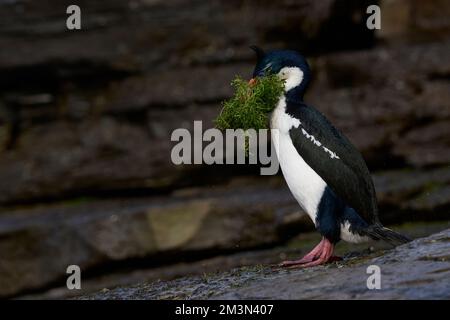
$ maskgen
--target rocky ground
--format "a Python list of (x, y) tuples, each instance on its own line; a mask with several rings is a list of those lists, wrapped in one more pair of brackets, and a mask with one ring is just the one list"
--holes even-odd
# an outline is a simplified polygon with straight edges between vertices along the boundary
[[(285, 259), (293, 259), (305, 254), (320, 240), (320, 236), (315, 232), (306, 232), (295, 237), (283, 244), (270, 248), (261, 248), (257, 250), (242, 251), (218, 254), (209, 257), (186, 259), (182, 262), (170, 263), (157, 267), (148, 264), (134, 262), (124, 268), (112, 268), (101, 274), (83, 274), (82, 290), (69, 291), (62, 282), (59, 287), (45, 291), (19, 296), (23, 299), (53, 299), (87, 297), (96, 292), (105, 292), (125, 290), (137, 286), (144, 286), (158, 284), (158, 286), (170, 286), (182, 283), (184, 284), (203, 279), (226, 278), (232, 270), (239, 270), (241, 278), (236, 277), (236, 282), (244, 282), (248, 275), (244, 270), (271, 270), (270, 266), (274, 265)], [(358, 245), (341, 243), (336, 247), (336, 254), (345, 258), (340, 264), (346, 265), (357, 261), (365, 261), (373, 257), (380, 256), (391, 250), (391, 246), (382, 242), (372, 242)], [(446, 230), (450, 227), (450, 222), (435, 222), (431, 223), (406, 224), (391, 226), (396, 230), (417, 239)], [(203, 290), (215, 290), (215, 286), (203, 286)], [(110, 298), (106, 294), (105, 298)]]
[[(438, 233), (389, 250), (347, 258), (343, 261), (308, 269), (281, 269), (262, 265), (240, 268), (225, 272), (192, 277), (183, 277), (173, 281), (159, 281), (115, 288), (110, 290), (106, 289), (96, 293), (80, 297), (80, 299), (390, 299), (450, 299), (450, 229)], [(381, 290), (368, 290), (367, 285), (367, 268), (370, 264), (378, 266), (381, 271)]]

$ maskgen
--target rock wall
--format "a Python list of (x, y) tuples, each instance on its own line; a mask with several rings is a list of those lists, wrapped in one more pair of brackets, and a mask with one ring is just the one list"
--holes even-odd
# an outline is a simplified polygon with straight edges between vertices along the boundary
[[(232, 1), (160, 0), (108, 1), (77, 1), (82, 11), (82, 31), (68, 31), (65, 26), (67, 1), (17, 1), (0, 1), (0, 272), (0, 296), (11, 296), (24, 291), (49, 286), (64, 278), (66, 264), (78, 264), (88, 269), (127, 259), (160, 259), (163, 252), (171, 262), (181, 252), (211, 253), (251, 249), (280, 243), (299, 231), (311, 228), (279, 177), (259, 178), (255, 166), (174, 166), (170, 160), (170, 133), (177, 127), (192, 129), (193, 120), (203, 120), (205, 129), (220, 111), (220, 102), (231, 95), (230, 80), (237, 74), (247, 78), (253, 69), (254, 57), (248, 46), (256, 43), (265, 48), (293, 48), (307, 55), (314, 73), (313, 83), (306, 98), (343, 130), (362, 152), (373, 172), (385, 222), (391, 223), (417, 219), (426, 220), (447, 219), (450, 206), (450, 139), (448, 133), (450, 121), (450, 29), (448, 1), (378, 0), (382, 12), (382, 29), (375, 32), (366, 29), (366, 8), (373, 1)], [(31, 279), (36, 271), (43, 276)]]

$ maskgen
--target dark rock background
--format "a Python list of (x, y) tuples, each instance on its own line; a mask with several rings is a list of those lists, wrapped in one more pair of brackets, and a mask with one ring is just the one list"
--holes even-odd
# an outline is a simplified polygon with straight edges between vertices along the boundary
[[(289, 48), (298, 50), (308, 56), (315, 78), (305, 99), (320, 110), (342, 129), (362, 152), (373, 174), (384, 222), (391, 225), (412, 221), (449, 220), (450, 198), (450, 35), (450, 2), (442, 0), (423, 1), (403, 0), (361, 1), (328, 0), (324, 1), (202, 1), (190, 0), (78, 1), (82, 14), (82, 31), (66, 30), (66, 11), (69, 1), (0, 0), (0, 297), (11, 297), (64, 285), (67, 265), (78, 264), (89, 278), (94, 280), (114, 270), (150, 269), (240, 252), (273, 247), (313, 227), (291, 196), (281, 177), (260, 177), (256, 166), (175, 166), (170, 162), (171, 132), (176, 128), (192, 128), (194, 120), (203, 120), (205, 129), (220, 112), (220, 102), (231, 95), (230, 80), (236, 75), (250, 77), (255, 57), (247, 46), (254, 43), (266, 48)], [(381, 6), (382, 29), (375, 32), (366, 29), (366, 6), (375, 3)]]

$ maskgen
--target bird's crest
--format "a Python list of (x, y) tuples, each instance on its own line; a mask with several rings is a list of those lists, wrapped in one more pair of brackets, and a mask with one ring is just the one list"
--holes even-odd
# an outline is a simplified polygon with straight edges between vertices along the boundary
[(251, 49), (255, 52), (257, 57), (258, 61), (264, 57), (265, 53), (261, 48), (255, 45), (251, 45), (250, 48)]

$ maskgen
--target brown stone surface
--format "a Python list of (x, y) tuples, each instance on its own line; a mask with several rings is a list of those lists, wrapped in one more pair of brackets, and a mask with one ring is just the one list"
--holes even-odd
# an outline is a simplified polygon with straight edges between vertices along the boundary
[(450, 143), (448, 132), (450, 121), (450, 49), (448, 1), (381, 0), (382, 30), (374, 33), (365, 27), (365, 9), (372, 1), (237, 1), (149, 0), (77, 1), (82, 9), (82, 31), (68, 31), (65, 27), (67, 1), (15, 1), (0, 1), (0, 223), (0, 296), (8, 296), (61, 285), (67, 264), (78, 263), (86, 270), (100, 274), (116, 263), (130, 268), (146, 259), (158, 262), (180, 263), (179, 257), (196, 251), (198, 260), (208, 255), (273, 246), (311, 227), (279, 177), (268, 179), (254, 176), (258, 173), (256, 166), (175, 166), (170, 162), (171, 132), (178, 127), (192, 129), (194, 120), (203, 120), (204, 129), (210, 127), (220, 110), (220, 102), (232, 94), (229, 84), (235, 75), (250, 77), (255, 59), (248, 46), (256, 43), (266, 48), (292, 48), (306, 54), (313, 70), (314, 79), (306, 98), (342, 129), (362, 152), (373, 173), (382, 211), (382, 221), (388, 223), (421, 220), (447, 220), (450, 203), (449, 179)]
[[(76, 121), (71, 121), (49, 112), (54, 121), (39, 124), (40, 117), (48, 117), (39, 113), (35, 116), (24, 109), (23, 115), (27, 120), (21, 125), (23, 129), (11, 149), (4, 151), (0, 161), (0, 202), (12, 202), (90, 193), (93, 189), (106, 192), (114, 189), (137, 188), (177, 188), (184, 176), (196, 167), (191, 166), (175, 167), (170, 160), (170, 151), (174, 143), (170, 141), (170, 132), (179, 127), (192, 128), (193, 120), (204, 120), (204, 128), (209, 128), (220, 109), (220, 100), (231, 94), (228, 82), (238, 73), (250, 72), (251, 64), (215, 67), (209, 71), (201, 67), (168, 71), (136, 78), (129, 78), (113, 86), (110, 94), (100, 93), (110, 98), (102, 98), (102, 110)], [(403, 165), (414, 167), (445, 165), (450, 161), (450, 144), (447, 131), (450, 112), (448, 82), (444, 76), (450, 71), (449, 43), (336, 54), (311, 60), (318, 76), (306, 98), (335, 122), (362, 151), (371, 167), (382, 169)], [(81, 96), (67, 99), (67, 110), (76, 108), (75, 103), (90, 105), (88, 101), (80, 102)], [(194, 82), (185, 81), (190, 73)], [(164, 84), (170, 84), (168, 94)], [(165, 81), (157, 82), (159, 76)], [(197, 183), (193, 179), (189, 184)]]
[(1, 213), (0, 218), (0, 249), (2, 256), (0, 263), (0, 296), (10, 296), (25, 290), (48, 286), (64, 277), (66, 266), (73, 264), (78, 265), (85, 270), (122, 260), (143, 258), (154, 259), (156, 265), (161, 257), (177, 263), (180, 256), (196, 253), (201, 255), (213, 251), (217, 252), (238, 251), (267, 246), (282, 242), (292, 236), (292, 228), (299, 230), (309, 230), (312, 226), (308, 219), (297, 207), (284, 186), (276, 180), (263, 186), (254, 183), (245, 182), (228, 190), (223, 187), (201, 192), (194, 197), (190, 194), (152, 199), (76, 203), (70, 204), (49, 206), (28, 210), (24, 209)]
[[(154, 198), (94, 201), (87, 199), (53, 205), (42, 205), (37, 208), (0, 211), (0, 248), (2, 255), (0, 262), (0, 296), (9, 296), (59, 283), (64, 277), (66, 266), (77, 263), (85, 272), (102, 269), (119, 262), (140, 264), (146, 261), (153, 261), (152, 267), (157, 267), (162, 263), (177, 263), (192, 255), (201, 258), (213, 254), (224, 254), (274, 246), (288, 240), (300, 232), (312, 230), (313, 226), (309, 218), (300, 208), (290, 193), (281, 177), (267, 178), (260, 177), (256, 179), (236, 179), (224, 186), (183, 189), (169, 196), (161, 196)], [(376, 175), (374, 179), (381, 206), (380, 216), (383, 223), (391, 224), (407, 221), (447, 220), (450, 207), (449, 187), (450, 179), (449, 168), (430, 171), (402, 172), (394, 171)]]

